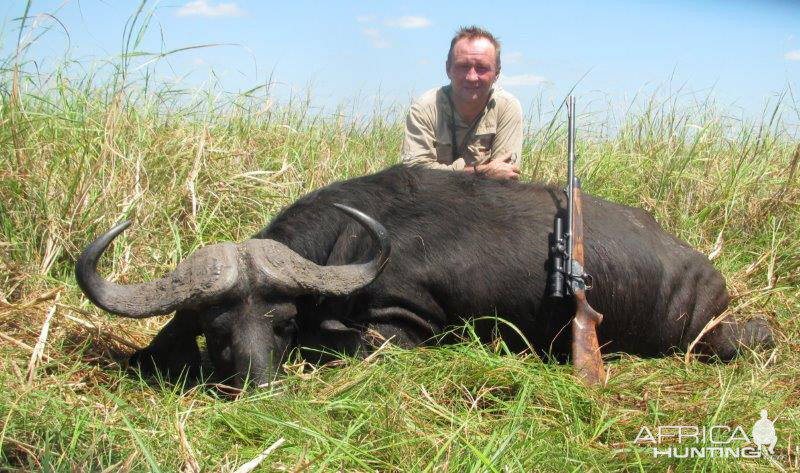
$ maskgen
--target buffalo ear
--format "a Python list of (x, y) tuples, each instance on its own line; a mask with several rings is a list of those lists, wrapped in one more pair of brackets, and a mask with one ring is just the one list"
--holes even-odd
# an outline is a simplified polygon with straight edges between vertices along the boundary
[(326, 348), (332, 349), (337, 352), (343, 353), (351, 356), (356, 354), (362, 345), (361, 334), (359, 330), (348, 327), (338, 320), (332, 319), (326, 319), (321, 322), (319, 328), (321, 337)]

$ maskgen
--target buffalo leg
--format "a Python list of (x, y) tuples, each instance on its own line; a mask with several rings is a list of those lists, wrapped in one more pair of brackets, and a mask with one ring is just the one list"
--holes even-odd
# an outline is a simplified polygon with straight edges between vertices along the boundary
[(705, 345), (699, 350), (705, 354), (718, 356), (722, 361), (728, 361), (735, 357), (742, 349), (772, 348), (774, 344), (772, 330), (764, 319), (754, 319), (744, 323), (732, 321), (723, 321), (703, 338), (699, 345)]
[(201, 360), (200, 353), (196, 338), (201, 332), (194, 313), (179, 311), (159, 332), (148, 346), (134, 353), (128, 360), (129, 366), (138, 368), (144, 376), (152, 376), (158, 371), (169, 379), (175, 380), (185, 373), (191, 379), (196, 378), (199, 374)]

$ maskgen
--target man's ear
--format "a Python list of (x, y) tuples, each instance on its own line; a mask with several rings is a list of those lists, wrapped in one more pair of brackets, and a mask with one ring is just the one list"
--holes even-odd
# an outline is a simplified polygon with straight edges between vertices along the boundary
[(446, 73), (447, 77), (452, 80), (452, 78), (449, 71), (450, 63), (449, 58), (445, 63)]
[(496, 73), (495, 77), (492, 82), (494, 84), (499, 79), (501, 70), (502, 69), (498, 68)]

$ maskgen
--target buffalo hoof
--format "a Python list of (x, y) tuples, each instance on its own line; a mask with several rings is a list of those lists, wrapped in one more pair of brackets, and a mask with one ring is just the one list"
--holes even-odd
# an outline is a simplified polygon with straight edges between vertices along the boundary
[(773, 336), (773, 332), (767, 321), (763, 319), (752, 319), (741, 326), (740, 343), (746, 347), (753, 349), (761, 348), (766, 349), (772, 349), (775, 345)]

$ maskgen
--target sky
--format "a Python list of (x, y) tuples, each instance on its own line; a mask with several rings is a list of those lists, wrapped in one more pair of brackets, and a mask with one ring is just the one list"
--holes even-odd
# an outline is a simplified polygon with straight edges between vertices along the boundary
[[(526, 113), (534, 113), (538, 103), (557, 104), (574, 86), (579, 105), (589, 103), (595, 108), (623, 106), (634, 97), (658, 92), (691, 100), (712, 99), (735, 115), (760, 118), (766, 102), (791, 89), (800, 103), (800, 1), (757, 0), (693, 1), (636, 1), (506, 2), (356, 1), (351, 2), (216, 0), (147, 1), (143, 12), (154, 14), (138, 50), (154, 53), (198, 45), (217, 44), (172, 54), (153, 65), (161, 78), (189, 87), (201, 87), (213, 79), (229, 92), (247, 90), (272, 80), (275, 96), (309, 96), (313, 106), (332, 111), (338, 104), (367, 109), (376, 105), (406, 107), (415, 96), (447, 82), (444, 63), (451, 38), (458, 26), (476, 24), (494, 33), (502, 43), (501, 85), (519, 98)], [(31, 10), (35, 32), (48, 31), (29, 48), (26, 58), (46, 70), (65, 56), (83, 61), (103, 60), (120, 55), (125, 26), (139, 7), (139, 1), (103, 0), (33, 0)], [(3, 56), (14, 50), (25, 1), (4, 1), (0, 7)]]

